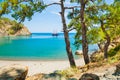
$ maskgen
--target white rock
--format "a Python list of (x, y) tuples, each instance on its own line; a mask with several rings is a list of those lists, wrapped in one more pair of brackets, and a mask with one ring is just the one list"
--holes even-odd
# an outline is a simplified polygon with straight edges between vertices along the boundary
[(78, 55), (83, 55), (83, 54), (82, 50), (76, 50), (75, 54)]

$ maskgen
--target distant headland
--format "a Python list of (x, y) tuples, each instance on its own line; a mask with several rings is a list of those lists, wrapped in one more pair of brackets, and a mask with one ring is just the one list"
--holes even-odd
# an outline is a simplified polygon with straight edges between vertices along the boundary
[(11, 20), (7, 18), (2, 17), (1, 19), (0, 17), (0, 36), (16, 36), (29, 35), (31, 34), (29, 30), (22, 24), (18, 24), (15, 20)]

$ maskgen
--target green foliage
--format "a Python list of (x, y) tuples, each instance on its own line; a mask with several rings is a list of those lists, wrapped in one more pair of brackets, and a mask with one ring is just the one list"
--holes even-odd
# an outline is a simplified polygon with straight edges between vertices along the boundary
[(6, 0), (0, 3), (1, 6), (0, 7), (1, 10), (0, 11), (0, 16), (5, 15), (3, 14), (11, 13), (13, 18), (14, 18), (19, 21), (22, 22), (26, 19), (31, 20), (32, 17), (34, 13), (38, 12), (42, 12), (42, 10), (46, 7), (43, 2), (42, 0)]
[(98, 53), (93, 53), (90, 58), (91, 60), (91, 62), (99, 62), (104, 60), (104, 54), (101, 52), (96, 52)]
[(3, 17), (1, 17), (0, 20), (4, 20), (2, 21), (10, 23), (12, 21), (10, 19)]
[(18, 25), (19, 26), (12, 26), (11, 29), (15, 31), (17, 31), (21, 29), (22, 27)]
[[(105, 36), (104, 35), (104, 34), (101, 29), (102, 28), (96, 27), (92, 27), (92, 28), (88, 30), (87, 35), (88, 43), (91, 44), (95, 44), (99, 42), (102, 42), (103, 41)], [(99, 37), (99, 35), (100, 35), (100, 36)]]
[(8, 8), (7, 10), (8, 4), (8, 3), (9, 2), (5, 1), (1, 3), (0, 4), (0, 16), (2, 16), (4, 14), (9, 12)]
[(12, 29), (10, 29), (9, 28), (8, 33), (12, 35), (16, 33), (17, 32)]
[[(109, 64), (116, 62), (120, 60), (120, 44), (118, 45), (114, 48), (110, 49), (108, 53), (109, 59), (108, 57), (107, 63), (111, 63)], [(91, 62), (100, 62), (104, 60), (104, 54), (101, 52), (95, 52), (97, 53), (93, 53), (90, 58), (91, 58)]]
[[(1, 17), (0, 20), (0, 28), (7, 29), (9, 35), (10, 34), (14, 34), (21, 29), (22, 29), (23, 25), (24, 24), (20, 24), (15, 21), (16, 20), (13, 21), (7, 18)], [(6, 26), (9, 26), (7, 25), (12, 26), (10, 28), (6, 28)]]
[(108, 56), (111, 57), (115, 55), (120, 53), (120, 45), (119, 45), (114, 48), (110, 50), (109, 49)]
[(77, 2), (78, 3), (81, 1), (79, 0), (70, 0), (71, 3)]
[(67, 68), (69, 69), (58, 71), (57, 73), (62, 75), (68, 78), (72, 77), (73, 76), (78, 73), (80, 73), (80, 72), (78, 68)]
[[(120, 44), (119, 46), (119, 50), (118, 51), (114, 50), (113, 49), (110, 53), (109, 51), (109, 56), (112, 56), (108, 58), (108, 63), (111, 63), (109, 64), (114, 63), (120, 61)], [(117, 48), (118, 48), (118, 47), (117, 46)]]
[[(119, 27), (120, 21), (120, 5), (119, 7), (120, 1), (117, 1), (111, 4), (107, 4), (104, 0), (96, 0), (92, 2), (90, 1), (88, 1), (85, 8), (85, 16), (84, 14), (85, 20), (85, 25), (88, 27), (87, 32), (87, 40), (89, 44), (93, 44), (102, 43), (102, 44), (106, 42), (106, 37), (107, 37), (106, 33), (110, 36), (110, 40), (112, 41), (113, 39), (119, 35), (120, 35), (120, 25)], [(75, 44), (77, 47), (78, 48), (80, 46), (81, 42), (81, 26), (78, 25), (82, 25), (80, 23), (79, 14), (81, 13), (76, 13), (76, 15), (74, 15), (74, 12), (70, 12), (72, 13), (69, 13), (68, 18), (72, 20), (71, 21), (69, 24), (70, 28), (73, 27), (75, 27), (76, 31), (75, 40)], [(102, 20), (104, 24), (103, 23), (103, 27), (104, 27), (106, 32), (105, 33), (101, 28), (101, 23), (100, 21)], [(77, 2), (77, 0), (71, 0), (71, 2)]]

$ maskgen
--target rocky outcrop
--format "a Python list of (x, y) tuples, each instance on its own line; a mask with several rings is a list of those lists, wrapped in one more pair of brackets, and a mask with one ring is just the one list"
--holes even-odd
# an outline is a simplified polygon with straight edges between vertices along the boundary
[(16, 36), (29, 35), (31, 34), (29, 30), (22, 24), (19, 23), (19, 24), (15, 21), (13, 21), (7, 18), (0, 18), (0, 36)]
[(117, 66), (113, 66), (105, 70), (102, 74), (103, 75), (99, 75), (98, 73), (98, 77), (99, 76), (101, 80), (120, 80), (120, 64), (115, 65)]
[(45, 75), (41, 73), (40, 74), (36, 74), (32, 76), (28, 76), (25, 80), (41, 80), (41, 78)]
[(120, 80), (120, 63), (114, 63), (116, 64), (109, 65), (98, 67), (95, 68), (84, 73), (82, 74), (84, 75), (80, 75), (82, 76), (78, 79), (81, 80)]
[(120, 76), (120, 64), (116, 65), (115, 75), (116, 75)]
[(10, 34), (9, 29), (8, 27), (8, 30), (6, 30), (0, 29), (0, 36), (23, 36), (30, 35), (31, 34), (29, 30), (25, 27), (22, 27), (21, 29), (17, 31), (13, 34)]
[(25, 80), (28, 70), (28, 67), (26, 66), (18, 65), (14, 64), (12, 65), (0, 67), (0, 80)]
[(29, 35), (31, 34), (29, 30), (25, 27), (22, 28), (22, 29), (15, 33), (17, 34), (14, 34), (17, 36), (24, 35), (22, 36), (26, 35), (24, 36)]

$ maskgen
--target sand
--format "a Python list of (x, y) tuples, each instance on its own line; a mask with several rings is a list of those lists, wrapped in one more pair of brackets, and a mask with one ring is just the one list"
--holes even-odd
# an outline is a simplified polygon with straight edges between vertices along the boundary
[[(28, 75), (26, 76), (31, 76), (38, 73), (46, 73), (47, 74), (53, 72), (57, 70), (62, 70), (66, 69), (70, 67), (68, 60), (59, 61), (61, 60), (57, 61), (12, 61), (4, 60), (0, 60), (0, 67), (13, 64), (18, 64), (28, 66)], [(83, 58), (75, 60), (77, 66), (81, 66), (85, 64), (84, 63)]]

